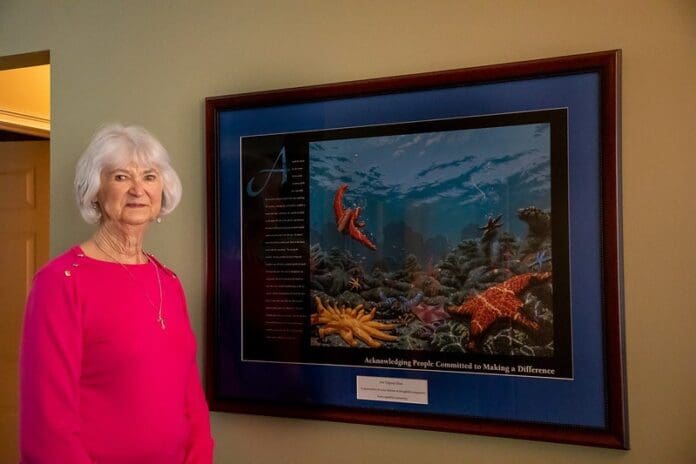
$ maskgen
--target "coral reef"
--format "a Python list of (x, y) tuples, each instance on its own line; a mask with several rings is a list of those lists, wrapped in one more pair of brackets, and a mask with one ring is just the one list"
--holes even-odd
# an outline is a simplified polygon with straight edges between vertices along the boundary
[(463, 322), (454, 320), (448, 320), (435, 330), (431, 343), (432, 347), (437, 351), (463, 353), (467, 352), (465, 347), (469, 337), (469, 329)]
[(544, 345), (536, 345), (530, 336), (525, 331), (517, 329), (513, 327), (507, 327), (486, 338), (481, 344), (481, 351), (490, 354), (504, 354), (520, 356), (529, 356), (544, 357), (553, 355), (553, 340)]
[[(491, 216), (484, 225), (472, 228), (481, 232), (478, 239), (464, 239), (443, 254), (430, 254), (426, 247), (410, 254), (402, 253), (398, 259), (386, 254), (372, 261), (372, 266), (366, 269), (364, 257), (358, 248), (354, 256), (349, 249), (334, 246), (326, 253), (318, 242), (310, 246), (309, 253), (311, 290), (318, 312), (312, 315), (312, 325), (317, 326), (312, 343), (333, 346), (359, 346), (360, 339), (369, 347), (384, 341), (391, 349), (466, 352), (472, 351), (494, 355), (553, 356), (553, 336), (554, 324), (552, 275), (551, 220), (550, 213), (534, 207), (518, 210), (518, 218), (529, 227), (523, 240), (502, 229), (502, 215)], [(378, 338), (363, 327), (364, 322), (370, 329), (377, 329)], [(370, 344), (358, 336), (359, 332), (372, 338)], [(395, 237), (396, 244), (401, 246), (403, 238)], [(415, 232), (407, 237), (412, 242), (416, 237)], [(371, 324), (383, 324), (382, 329)], [(361, 308), (372, 308), (369, 313)]]
[(551, 239), (551, 218), (550, 213), (533, 206), (518, 210), (517, 217), (528, 225), (528, 233), (526, 237), (526, 242), (527, 250), (532, 251), (538, 250), (544, 246), (549, 246)]

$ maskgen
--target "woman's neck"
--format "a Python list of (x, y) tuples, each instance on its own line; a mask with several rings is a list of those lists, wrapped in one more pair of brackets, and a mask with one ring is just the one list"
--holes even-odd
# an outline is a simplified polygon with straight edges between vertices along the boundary
[(147, 262), (147, 258), (143, 251), (143, 242), (144, 230), (130, 230), (117, 227), (108, 223), (103, 223), (90, 240), (101, 254), (103, 259), (114, 261), (125, 264), (141, 264)]

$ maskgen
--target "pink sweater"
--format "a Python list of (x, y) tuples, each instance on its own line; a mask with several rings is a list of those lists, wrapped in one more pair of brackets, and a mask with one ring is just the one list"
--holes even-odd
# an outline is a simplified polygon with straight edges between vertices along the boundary
[(78, 246), (53, 260), (37, 273), (27, 302), (21, 351), (20, 442), (22, 464), (29, 464), (188, 464), (211, 463), (213, 443), (210, 432), (209, 413), (202, 390), (196, 360), (195, 338), (190, 326), (183, 290), (174, 273), (157, 262), (163, 295), (163, 314), (167, 323), (164, 331), (158, 322), (159, 290), (155, 268), (152, 263), (123, 266), (86, 257)]

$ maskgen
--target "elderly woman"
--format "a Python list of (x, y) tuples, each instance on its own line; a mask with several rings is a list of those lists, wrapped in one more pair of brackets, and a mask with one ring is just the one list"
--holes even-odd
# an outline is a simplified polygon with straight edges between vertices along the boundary
[(175, 209), (181, 197), (181, 183), (163, 146), (143, 128), (114, 125), (99, 130), (77, 164), (75, 184), (77, 203), (85, 221), (98, 225), (93, 237), (52, 260), (36, 274), (27, 303), (21, 351), (20, 449), (23, 463), (80, 464), (86, 463), (151, 464), (211, 463), (213, 443), (210, 435), (209, 415), (197, 368), (195, 340), (188, 317), (183, 289), (175, 274), (143, 249), (143, 239), (151, 223)]

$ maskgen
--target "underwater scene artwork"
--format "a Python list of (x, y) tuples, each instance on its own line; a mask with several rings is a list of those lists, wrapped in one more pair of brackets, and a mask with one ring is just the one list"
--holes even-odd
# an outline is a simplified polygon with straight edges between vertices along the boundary
[(413, 350), (547, 357), (554, 355), (553, 263), (551, 193), (551, 152), (549, 123), (541, 123), (423, 133), (318, 141), (309, 143), (310, 215), (310, 273), (312, 300), (312, 345), (319, 346)]
[(243, 141), (243, 175), (248, 180), (244, 202), (245, 274), (252, 276), (245, 280), (245, 341), (245, 351), (257, 359), (385, 367), (443, 369), (480, 372), (567, 377), (572, 375), (568, 278), (565, 112), (558, 110), (546, 111), (251, 137)]

